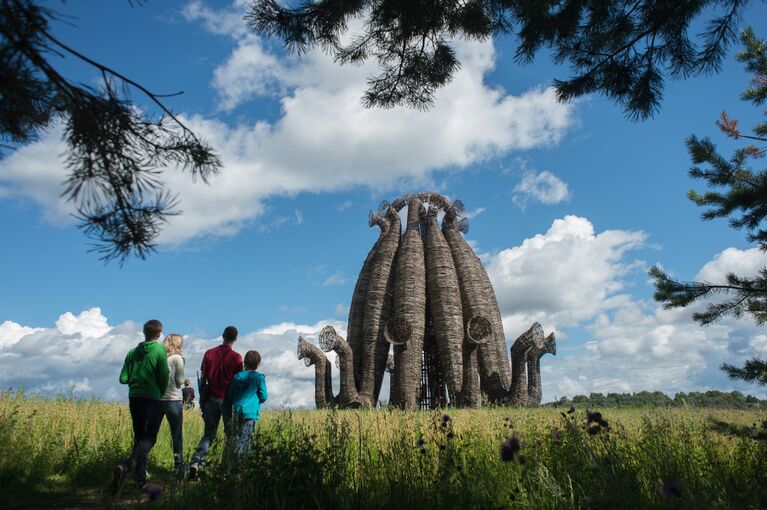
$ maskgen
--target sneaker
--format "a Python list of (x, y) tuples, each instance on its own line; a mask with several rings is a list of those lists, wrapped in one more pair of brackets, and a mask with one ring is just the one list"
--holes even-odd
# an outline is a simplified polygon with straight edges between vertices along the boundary
[(118, 496), (122, 490), (126, 477), (128, 470), (126, 466), (121, 464), (114, 468), (113, 473), (113, 478), (112, 482), (111, 491), (113, 496)]
[(190, 480), (194, 480), (197, 478), (199, 469), (197, 463), (192, 463), (189, 465), (188, 474), (188, 479)]

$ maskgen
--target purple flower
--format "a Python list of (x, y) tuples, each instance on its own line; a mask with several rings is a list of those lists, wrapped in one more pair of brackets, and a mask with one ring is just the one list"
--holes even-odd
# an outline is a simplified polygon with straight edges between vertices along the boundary
[(660, 495), (663, 499), (667, 499), (678, 498), (682, 497), (681, 485), (677, 482), (672, 482), (666, 481), (662, 486), (659, 491)]
[(163, 493), (163, 487), (155, 485), (150, 486), (146, 487), (145, 491), (148, 496), (150, 501), (154, 501), (161, 497)]
[(516, 434), (512, 436), (507, 438), (500, 446), (500, 454), (502, 462), (508, 462), (512, 460), (516, 454), (520, 451), (521, 447), (521, 443), (518, 436)]
[(442, 416), (441, 420), (443, 423), (447, 423), (452, 418), (448, 417), (450, 416), (446, 414)]

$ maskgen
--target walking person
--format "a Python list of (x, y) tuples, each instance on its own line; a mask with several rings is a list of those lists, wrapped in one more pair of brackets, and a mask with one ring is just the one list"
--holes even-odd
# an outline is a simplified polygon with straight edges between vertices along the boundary
[(260, 416), (260, 405), (266, 401), (268, 396), (265, 377), (262, 373), (256, 371), (261, 362), (261, 354), (255, 350), (251, 350), (246, 353), (244, 361), (244, 371), (237, 373), (233, 378), (229, 386), (225, 405), (232, 405), (232, 421), (231, 425), (232, 433), (229, 441), (234, 444), (231, 448), (238, 459), (250, 453), (253, 438)]
[(144, 324), (143, 331), (145, 340), (127, 353), (119, 378), (120, 383), (129, 385), (129, 405), (134, 435), (133, 450), (126, 460), (114, 469), (112, 486), (113, 494), (119, 495), (128, 472), (133, 472), (137, 485), (143, 489), (146, 484), (146, 466), (150, 450), (156, 442), (158, 432), (162, 419), (160, 400), (167, 388), (169, 372), (165, 347), (158, 341), (162, 333), (163, 325), (159, 320), (151, 320)]
[(182, 385), (185, 380), (184, 369), (185, 361), (182, 355), (183, 347), (183, 336), (176, 334), (168, 334), (163, 343), (168, 355), (167, 362), (169, 373), (169, 378), (167, 388), (161, 399), (161, 413), (167, 420), (170, 428), (174, 461), (174, 469), (176, 473), (181, 472), (183, 456), (183, 440), (182, 435), (183, 425)]
[(182, 392), (183, 404), (185, 409), (189, 409), (194, 407), (195, 393), (193, 388), (189, 379), (185, 379), (184, 386), (181, 391)]
[(229, 385), (234, 375), (242, 370), (243, 361), (241, 356), (232, 348), (238, 337), (238, 332), (235, 326), (229, 326), (223, 331), (223, 344), (206, 351), (201, 365), (200, 376), (203, 390), (200, 395), (200, 406), (202, 410), (204, 426), (204, 435), (200, 440), (192, 458), (189, 468), (189, 478), (193, 479), (198, 475), (198, 470), (204, 466), (206, 455), (212, 443), (216, 438), (219, 423), (223, 413), (224, 423), (224, 432), (228, 433), (230, 413), (224, 411), (223, 402)]

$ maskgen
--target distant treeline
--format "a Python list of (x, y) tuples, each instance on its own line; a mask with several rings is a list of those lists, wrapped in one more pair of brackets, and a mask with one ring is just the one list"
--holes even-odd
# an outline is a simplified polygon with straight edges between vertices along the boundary
[(767, 408), (767, 400), (761, 400), (751, 395), (745, 395), (739, 391), (725, 392), (712, 390), (704, 392), (676, 393), (673, 398), (660, 391), (653, 392), (643, 391), (631, 394), (609, 393), (605, 395), (601, 393), (592, 393), (588, 396), (578, 394), (571, 399), (564, 397), (556, 401), (544, 404), (550, 407), (605, 407), (609, 408), (632, 407), (703, 407), (745, 409)]

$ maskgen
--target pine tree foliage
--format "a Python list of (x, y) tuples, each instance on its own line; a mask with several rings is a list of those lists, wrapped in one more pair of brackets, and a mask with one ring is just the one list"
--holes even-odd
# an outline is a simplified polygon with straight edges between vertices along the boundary
[[(704, 180), (710, 189), (704, 193), (690, 191), (687, 197), (703, 208), (702, 219), (729, 218), (732, 228), (745, 230), (749, 241), (757, 243), (762, 251), (767, 251), (767, 229), (764, 224), (767, 217), (767, 168), (755, 169), (748, 165), (762, 161), (767, 150), (767, 122), (757, 123), (751, 135), (740, 132), (737, 121), (722, 111), (717, 127), (731, 139), (748, 141), (748, 145), (737, 150), (727, 159), (718, 152), (714, 143), (708, 137), (700, 139), (693, 135), (688, 138), (687, 145), (694, 165), (689, 173), (692, 178)], [(729, 273), (723, 283), (697, 282), (677, 282), (658, 267), (649, 270), (656, 286), (655, 299), (663, 304), (665, 309), (687, 306), (700, 300), (722, 295), (725, 299), (718, 302), (708, 302), (704, 311), (694, 313), (692, 318), (705, 326), (725, 316), (739, 317), (747, 313), (759, 324), (767, 323), (767, 268), (763, 268), (754, 276), (741, 276)], [(752, 29), (746, 28), (740, 37), (744, 48), (737, 57), (753, 75), (752, 84), (741, 94), (742, 99), (759, 107), (767, 100), (767, 44), (756, 36)], [(767, 385), (767, 362), (755, 357), (747, 361), (742, 368), (725, 363), (719, 367), (731, 378)]]
[[(432, 104), (435, 91), (449, 82), (460, 65), (452, 45), (455, 39), (482, 40), (501, 35), (512, 37), (517, 41), (516, 59), (520, 63), (530, 62), (540, 51), (550, 50), (555, 63), (569, 65), (572, 77), (554, 81), (559, 98), (565, 100), (594, 92), (603, 94), (623, 105), (628, 117), (647, 118), (657, 111), (661, 102), (665, 73), (674, 79), (718, 70), (729, 45), (737, 39), (737, 31), (748, 0), (358, 0), (306, 0), (282, 3), (277, 0), (254, 0), (247, 18), (251, 27), (259, 33), (274, 35), (283, 40), (289, 50), (301, 53), (314, 46), (332, 54), (340, 64), (359, 63), (375, 58), (381, 73), (371, 78), (363, 100), (366, 105), (388, 107), (403, 104), (418, 108), (427, 108)], [(346, 32), (351, 20), (363, 20), (364, 28), (347, 39)], [(702, 17), (707, 19), (703, 33), (691, 35), (691, 23)]]
[(767, 362), (756, 357), (754, 359), (748, 360), (742, 368), (725, 363), (720, 366), (721, 370), (725, 371), (731, 379), (742, 380), (749, 382), (754, 382), (763, 385), (767, 384)]
[[(730, 158), (722, 157), (709, 137), (700, 139), (694, 135), (688, 137), (687, 144), (693, 165), (689, 172), (691, 177), (705, 181), (709, 189), (704, 193), (689, 191), (689, 198), (704, 209), (701, 217), (705, 220), (727, 217), (733, 228), (745, 230), (748, 240), (758, 243), (761, 250), (767, 251), (767, 229), (764, 222), (767, 217), (767, 168), (751, 168), (750, 163), (760, 163), (765, 155), (767, 138), (763, 135), (766, 125), (763, 121), (757, 125), (752, 135), (741, 133), (736, 119), (732, 119), (723, 111), (717, 124), (721, 131), (734, 140), (746, 140), (749, 144), (736, 150)], [(760, 324), (767, 321), (767, 268), (762, 268), (756, 275), (742, 276), (729, 273), (723, 283), (699, 282), (677, 282), (658, 267), (649, 270), (656, 284), (655, 299), (668, 308), (685, 307), (700, 300), (720, 295), (727, 298), (720, 302), (708, 302), (705, 311), (694, 313), (693, 318), (705, 326), (726, 315), (738, 317), (748, 313)], [(756, 36), (752, 29), (748, 28), (740, 35), (744, 48), (737, 57), (754, 76), (749, 88), (742, 95), (743, 99), (761, 107), (767, 98), (767, 44)]]
[[(35, 141), (42, 131), (56, 122), (62, 122), (67, 146), (66, 161), (69, 172), (63, 196), (76, 204), (81, 228), (95, 242), (94, 247), (104, 261), (119, 260), (121, 264), (132, 254), (144, 259), (153, 250), (162, 225), (170, 215), (176, 214), (176, 197), (163, 186), (162, 168), (169, 165), (178, 165), (204, 181), (220, 170), (221, 163), (215, 152), (182, 123), (161, 100), (170, 96), (155, 93), (113, 69), (91, 59), (52, 35), (49, 24), (58, 14), (40, 6), (37, 0), (0, 0), (0, 143), (0, 157), (7, 155), (23, 144)], [(55, 69), (55, 58), (77, 58), (97, 69), (101, 73), (102, 87), (98, 89), (74, 82)], [(161, 113), (158, 118), (152, 118), (130, 100), (130, 90), (136, 90), (148, 98)]]

